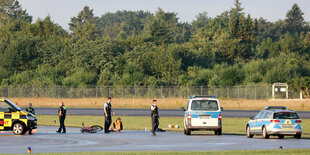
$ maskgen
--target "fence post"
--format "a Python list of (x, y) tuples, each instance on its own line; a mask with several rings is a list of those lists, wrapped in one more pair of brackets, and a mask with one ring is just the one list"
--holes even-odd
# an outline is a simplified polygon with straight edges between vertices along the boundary
[(175, 94), (175, 86), (173, 87), (174, 91), (173, 89), (174, 93), (174, 99), (176, 97)]
[(238, 100), (240, 97), (240, 85), (238, 85)]
[(266, 89), (267, 87), (267, 99), (269, 99), (269, 95), (268, 88), (270, 86), (267, 85)]
[(9, 85), (7, 88), (7, 98), (9, 98)]
[(245, 94), (245, 100), (246, 98), (246, 90), (247, 86), (245, 86), (245, 92), (244, 90)]
[(256, 84), (254, 87), (254, 96), (255, 94), (254, 98), (256, 101)]
[(203, 86), (200, 86), (200, 95), (204, 95), (202, 93)]
[(227, 87), (227, 97), (228, 99), (230, 95), (229, 92), (230, 87)]

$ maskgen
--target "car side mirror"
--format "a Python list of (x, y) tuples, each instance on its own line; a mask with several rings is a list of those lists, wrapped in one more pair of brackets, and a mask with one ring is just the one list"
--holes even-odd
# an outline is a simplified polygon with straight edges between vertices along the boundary
[(224, 111), (223, 107), (221, 107), (221, 111)]
[(185, 111), (185, 108), (184, 107), (180, 107), (180, 110)]
[(250, 120), (254, 120), (254, 116), (252, 116), (251, 115)]
[(16, 112), (16, 110), (10, 107), (8, 108), (9, 112)]

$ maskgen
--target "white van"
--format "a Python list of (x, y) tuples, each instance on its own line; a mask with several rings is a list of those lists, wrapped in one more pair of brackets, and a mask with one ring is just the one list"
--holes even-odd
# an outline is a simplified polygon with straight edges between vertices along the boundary
[(192, 95), (188, 101), (185, 110), (183, 106), (182, 108), (180, 109), (185, 111), (184, 118), (184, 134), (189, 135), (191, 134), (191, 131), (210, 131), (210, 130), (215, 132), (215, 135), (221, 135), (222, 133), (222, 116), (221, 112), (224, 110), (220, 106), (220, 104), (218, 100), (215, 95)]

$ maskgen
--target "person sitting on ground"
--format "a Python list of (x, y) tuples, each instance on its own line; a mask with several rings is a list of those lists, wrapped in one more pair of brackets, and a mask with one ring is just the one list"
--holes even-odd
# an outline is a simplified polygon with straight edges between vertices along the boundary
[(123, 130), (123, 126), (122, 122), (120, 118), (116, 118), (118, 119), (114, 122), (113, 121), (113, 125), (111, 131), (117, 132), (121, 132)]

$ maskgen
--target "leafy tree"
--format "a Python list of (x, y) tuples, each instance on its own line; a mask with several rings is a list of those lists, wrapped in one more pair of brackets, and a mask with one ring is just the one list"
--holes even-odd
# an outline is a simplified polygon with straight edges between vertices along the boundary
[(73, 32), (77, 31), (75, 30), (78, 29), (83, 29), (84, 27), (88, 27), (90, 25), (96, 25), (98, 21), (98, 17), (95, 17), (93, 11), (93, 9), (91, 9), (87, 6), (84, 6), (83, 10), (82, 10), (78, 13), (77, 17), (72, 17), (70, 22), (69, 25), (69, 29)]
[(285, 22), (286, 31), (290, 32), (291, 33), (296, 33), (294, 32), (300, 33), (303, 29), (305, 22), (303, 16), (304, 15), (302, 11), (296, 3), (292, 6), (291, 10), (288, 11), (286, 15)]
[(4, 23), (16, 21), (20, 21), (29, 22), (29, 24), (32, 20), (32, 17), (28, 15), (27, 11), (22, 9), (21, 6), (17, 0), (0, 0), (0, 26)]

